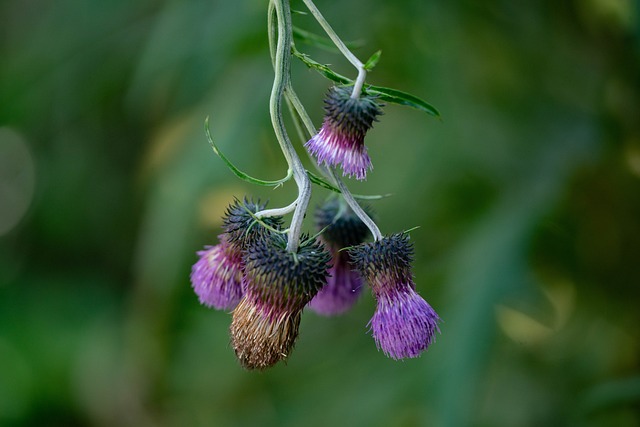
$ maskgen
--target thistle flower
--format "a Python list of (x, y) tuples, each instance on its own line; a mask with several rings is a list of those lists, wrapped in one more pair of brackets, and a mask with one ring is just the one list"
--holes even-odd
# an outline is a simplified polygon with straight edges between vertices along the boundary
[(196, 253), (201, 258), (193, 265), (191, 276), (192, 287), (197, 295), (201, 304), (221, 310), (234, 308), (242, 297), (242, 261), (241, 252), (227, 242), (227, 237), (223, 234), (219, 236), (220, 244), (213, 246), (206, 246), (204, 250)]
[(406, 234), (395, 234), (374, 242), (362, 244), (350, 251), (354, 264), (369, 283), (377, 300), (376, 312), (369, 323), (376, 344), (386, 355), (394, 359), (412, 358), (420, 355), (434, 340), (435, 331), (439, 332), (438, 323), (440, 319), (436, 313), (426, 301), (416, 293), (411, 271), (411, 264), (413, 257), (413, 249)]
[(247, 248), (244, 258), (245, 270), (243, 281), (245, 292), (244, 296), (234, 311), (230, 331), (232, 346), (241, 365), (247, 369), (265, 369), (288, 357), (293, 348), (297, 335), (303, 308), (326, 282), (328, 263), (330, 256), (318, 241), (303, 242), (295, 254), (286, 249), (286, 236), (273, 234), (263, 236)]
[[(243, 266), (242, 251), (245, 246), (254, 240), (264, 231), (264, 227), (256, 223), (250, 212), (255, 213), (263, 209), (266, 205), (246, 200), (242, 202), (236, 199), (228, 208), (223, 219), (223, 228), (226, 232), (218, 236), (220, 243), (215, 246), (206, 246), (205, 250), (197, 252), (199, 259), (193, 266), (190, 278), (194, 290), (201, 304), (221, 310), (233, 309), (243, 296), (242, 282)], [(282, 217), (264, 218), (265, 223), (274, 228), (280, 228)]]
[(351, 90), (347, 87), (333, 87), (329, 92), (325, 101), (325, 117), (321, 130), (304, 145), (310, 153), (316, 156), (319, 163), (324, 163), (331, 166), (341, 165), (344, 175), (354, 176), (360, 180), (365, 180), (367, 169), (372, 169), (371, 161), (367, 152), (367, 148), (364, 144), (364, 137), (382, 111), (374, 97), (364, 94), (357, 98), (351, 98)]
[(324, 230), (321, 237), (332, 256), (332, 266), (329, 270), (329, 277), (326, 284), (318, 293), (309, 304), (309, 308), (319, 314), (329, 316), (344, 313), (354, 305), (362, 291), (363, 280), (359, 273), (352, 268), (350, 254), (346, 251), (339, 251), (345, 247), (357, 245), (363, 242), (368, 234), (368, 230), (366, 226), (351, 209), (343, 205), (336, 199), (332, 199), (316, 210), (316, 225), (319, 230)]
[[(228, 237), (228, 242), (239, 250), (243, 250), (248, 245), (257, 239), (265, 230), (264, 226), (255, 220), (252, 215), (266, 208), (266, 203), (256, 202), (245, 198), (242, 202), (236, 198), (228, 207), (223, 218), (223, 229)], [(270, 227), (279, 230), (282, 224), (282, 217), (278, 216), (261, 218), (261, 222)]]

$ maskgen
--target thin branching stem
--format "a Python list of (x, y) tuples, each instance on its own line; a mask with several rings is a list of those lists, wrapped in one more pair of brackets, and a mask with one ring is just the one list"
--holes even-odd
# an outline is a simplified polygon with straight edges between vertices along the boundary
[(312, 0), (303, 0), (303, 1), (309, 10), (324, 30), (329, 37), (347, 60), (358, 70), (358, 75), (353, 88), (351, 96), (353, 98), (359, 98), (366, 78), (366, 70), (363, 63), (354, 55), (336, 33), (328, 22), (321, 13)]
[[(293, 172), (293, 176), (298, 188), (298, 196), (296, 200), (288, 236), (287, 249), (292, 252), (296, 252), (300, 243), (302, 224), (309, 202), (311, 194), (311, 184), (306, 172), (287, 134), (282, 115), (282, 103), (284, 91), (288, 84), (290, 76), (290, 57), (292, 37), (292, 29), (289, 0), (275, 0), (270, 3), (275, 7), (275, 13), (277, 20), (277, 39), (274, 64), (275, 75), (270, 100), (270, 114), (275, 134), (289, 167)], [(271, 38), (275, 35), (272, 13), (270, 8), (269, 19), (269, 32)], [(294, 205), (292, 204), (280, 210), (274, 209), (270, 212), (288, 210)], [(265, 216), (263, 212), (258, 212), (257, 216)]]

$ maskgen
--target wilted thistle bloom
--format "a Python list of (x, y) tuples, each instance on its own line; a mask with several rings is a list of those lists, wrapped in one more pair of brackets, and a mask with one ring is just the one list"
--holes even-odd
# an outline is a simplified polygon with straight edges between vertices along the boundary
[[(243, 267), (242, 254), (242, 249), (264, 231), (264, 227), (256, 223), (254, 219), (249, 212), (255, 213), (263, 209), (266, 205), (245, 200), (241, 202), (237, 199), (228, 207), (223, 220), (223, 228), (225, 232), (219, 236), (220, 243), (215, 246), (208, 246), (202, 251), (196, 252), (200, 259), (192, 266), (191, 279), (192, 287), (203, 305), (223, 310), (233, 309), (243, 296), (242, 283), (242, 271)], [(281, 223), (281, 217), (264, 218), (265, 223), (275, 228), (279, 228)]]
[(294, 254), (286, 249), (287, 237), (276, 233), (266, 234), (247, 248), (244, 257), (244, 296), (233, 312), (233, 317), (230, 329), (232, 345), (241, 365), (247, 369), (265, 369), (288, 357), (297, 338), (302, 310), (326, 282), (328, 263), (330, 255), (318, 241), (304, 241)]
[(350, 250), (354, 264), (369, 283), (377, 300), (376, 311), (369, 324), (377, 346), (388, 356), (394, 359), (411, 358), (419, 356), (433, 342), (435, 333), (438, 329), (439, 317), (427, 302), (416, 293), (411, 271), (411, 264), (413, 257), (413, 249), (406, 234), (395, 234), (378, 241), (363, 244)]
[(329, 277), (326, 284), (318, 293), (309, 304), (309, 308), (320, 314), (327, 315), (335, 315), (343, 313), (350, 309), (357, 300), (362, 291), (363, 281), (360, 275), (351, 264), (351, 258), (348, 251), (339, 251), (343, 248), (360, 244), (365, 240), (369, 232), (366, 226), (351, 209), (343, 205), (336, 199), (331, 199), (316, 210), (316, 225), (319, 230), (325, 229), (321, 235), (321, 239), (329, 250), (332, 256), (332, 266), (329, 271)]
[(316, 156), (319, 163), (325, 163), (331, 166), (341, 165), (344, 175), (354, 176), (360, 180), (365, 179), (367, 170), (373, 168), (364, 141), (365, 135), (382, 111), (374, 96), (363, 94), (358, 98), (351, 98), (351, 87), (333, 87), (329, 92), (325, 101), (325, 116), (323, 124), (319, 132), (308, 141), (305, 145), (309, 152)]

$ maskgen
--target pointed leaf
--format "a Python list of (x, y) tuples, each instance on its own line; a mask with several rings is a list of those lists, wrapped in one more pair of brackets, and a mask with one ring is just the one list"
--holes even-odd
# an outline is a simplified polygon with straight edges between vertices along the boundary
[[(339, 49), (335, 45), (330, 39), (305, 30), (293, 25), (292, 29), (293, 37), (297, 41), (320, 48), (327, 51), (339, 53)], [(350, 49), (356, 49), (362, 46), (362, 42), (346, 42), (345, 45)]]
[[(307, 171), (307, 175), (308, 175), (311, 182), (324, 188), (335, 192), (341, 194), (342, 192), (336, 187), (309, 171)], [(392, 194), (378, 195), (359, 195), (353, 194), (353, 198), (364, 200), (376, 200), (392, 196)]]
[(366, 62), (363, 67), (368, 71), (370, 71), (376, 66), (380, 59), (381, 55), (381, 50), (379, 50), (373, 54)]
[(292, 53), (306, 65), (310, 68), (314, 69), (327, 78), (337, 83), (347, 85), (355, 83), (350, 79), (337, 73), (336, 73), (327, 66), (319, 63), (310, 58), (309, 56), (300, 52), (296, 49), (292, 47)]
[(405, 92), (390, 88), (375, 86), (368, 86), (365, 90), (366, 93), (373, 95), (377, 95), (379, 99), (385, 101), (397, 104), (409, 106), (436, 117), (440, 118), (440, 114), (438, 110), (430, 104), (418, 97)]
[[(432, 105), (418, 97), (402, 91), (390, 88), (377, 86), (366, 86), (364, 90), (367, 94), (377, 95), (379, 99), (388, 102), (411, 107), (424, 112), (437, 118), (441, 117), (439, 111)], [(292, 54), (302, 61), (306, 65), (310, 68), (314, 69), (328, 79), (337, 83), (345, 85), (353, 85), (354, 81), (333, 71), (326, 65), (316, 62), (307, 55), (300, 52), (296, 49), (292, 47)]]
[(266, 181), (255, 178), (243, 172), (233, 165), (223, 153), (219, 149), (212, 138), (209, 127), (209, 119), (208, 116), (205, 120), (205, 132), (209, 143), (214, 153), (220, 157), (226, 165), (238, 178), (251, 183), (266, 186), (279, 186), (290, 179), (292, 176), (292, 170), (289, 169), (287, 176), (279, 180), (273, 181)]

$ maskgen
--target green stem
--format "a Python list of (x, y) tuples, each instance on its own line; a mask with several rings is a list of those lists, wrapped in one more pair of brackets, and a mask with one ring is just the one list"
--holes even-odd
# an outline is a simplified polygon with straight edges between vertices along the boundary
[[(289, 37), (288, 42), (287, 53), (291, 48), (291, 24), (288, 6), (288, 2), (281, 0), (271, 0), (269, 4), (268, 14), (269, 42), (270, 50), (276, 72), (276, 80), (278, 75), (278, 68), (282, 66), (282, 59), (278, 55), (282, 38), (280, 34), (283, 24), (278, 6), (285, 2), (288, 15), (288, 33)], [(325, 165), (318, 165), (319, 170), (333, 181), (340, 190), (344, 199), (354, 212), (370, 230), (375, 240), (382, 240), (382, 234), (376, 223), (371, 219), (361, 207), (350, 192), (335, 170)], [(316, 134), (316, 130), (311, 119), (308, 114), (288, 78), (289, 74), (287, 70), (287, 76), (284, 88), (284, 93), (289, 103), (293, 108), (306, 129), (310, 137)], [(329, 29), (325, 29), (339, 49), (341, 44), (348, 53), (347, 58), (352, 57), (358, 64), (363, 65), (351, 53), (325, 20), (312, 2), (305, 0), (305, 2), (311, 11), (321, 24), (324, 22)], [(294, 212), (294, 220), (292, 220), (291, 229), (289, 236), (290, 240), (293, 233), (296, 216)], [(278, 39), (276, 44), (276, 26), (273, 17), (277, 17)], [(306, 211), (309, 200), (308, 196), (304, 202)], [(293, 150), (287, 137), (286, 144)], [(294, 156), (297, 161), (300, 162), (297, 156), (294, 150)], [(255, 215), (265, 216), (264, 213), (259, 212)], [(286, 131), (283, 126), (283, 133), (286, 138)], [(300, 202), (296, 207), (298, 208), (297, 213), (300, 207)], [(300, 193), (298, 199), (301, 199), (302, 193)], [(305, 171), (305, 175), (308, 183), (308, 178)], [(291, 168), (294, 170), (294, 180), (295, 178), (295, 169)], [(288, 207), (282, 209), (290, 208), (293, 204)], [(301, 215), (304, 216), (304, 210)], [(362, 84), (359, 85), (361, 90)], [(286, 58), (290, 58), (289, 54)], [(317, 17), (314, 9), (317, 13)]]
[(351, 97), (354, 98), (359, 98), (366, 78), (366, 70), (363, 63), (351, 52), (330, 25), (315, 5), (312, 0), (303, 0), (304, 3), (332, 41), (349, 62), (358, 70), (358, 76), (354, 85)]
[[(304, 168), (292, 145), (287, 133), (282, 115), (282, 100), (284, 91), (288, 84), (290, 76), (290, 58), (292, 35), (292, 29), (289, 0), (275, 0), (271, 3), (275, 6), (277, 21), (277, 39), (274, 64), (275, 75), (270, 100), (270, 112), (272, 123), (276, 136), (289, 167), (293, 172), (293, 176), (298, 188), (298, 196), (295, 203), (295, 207), (288, 235), (287, 249), (292, 252), (296, 252), (299, 246), (303, 220), (308, 206), (311, 194), (311, 184)], [(270, 36), (273, 30), (272, 13), (269, 13)]]

